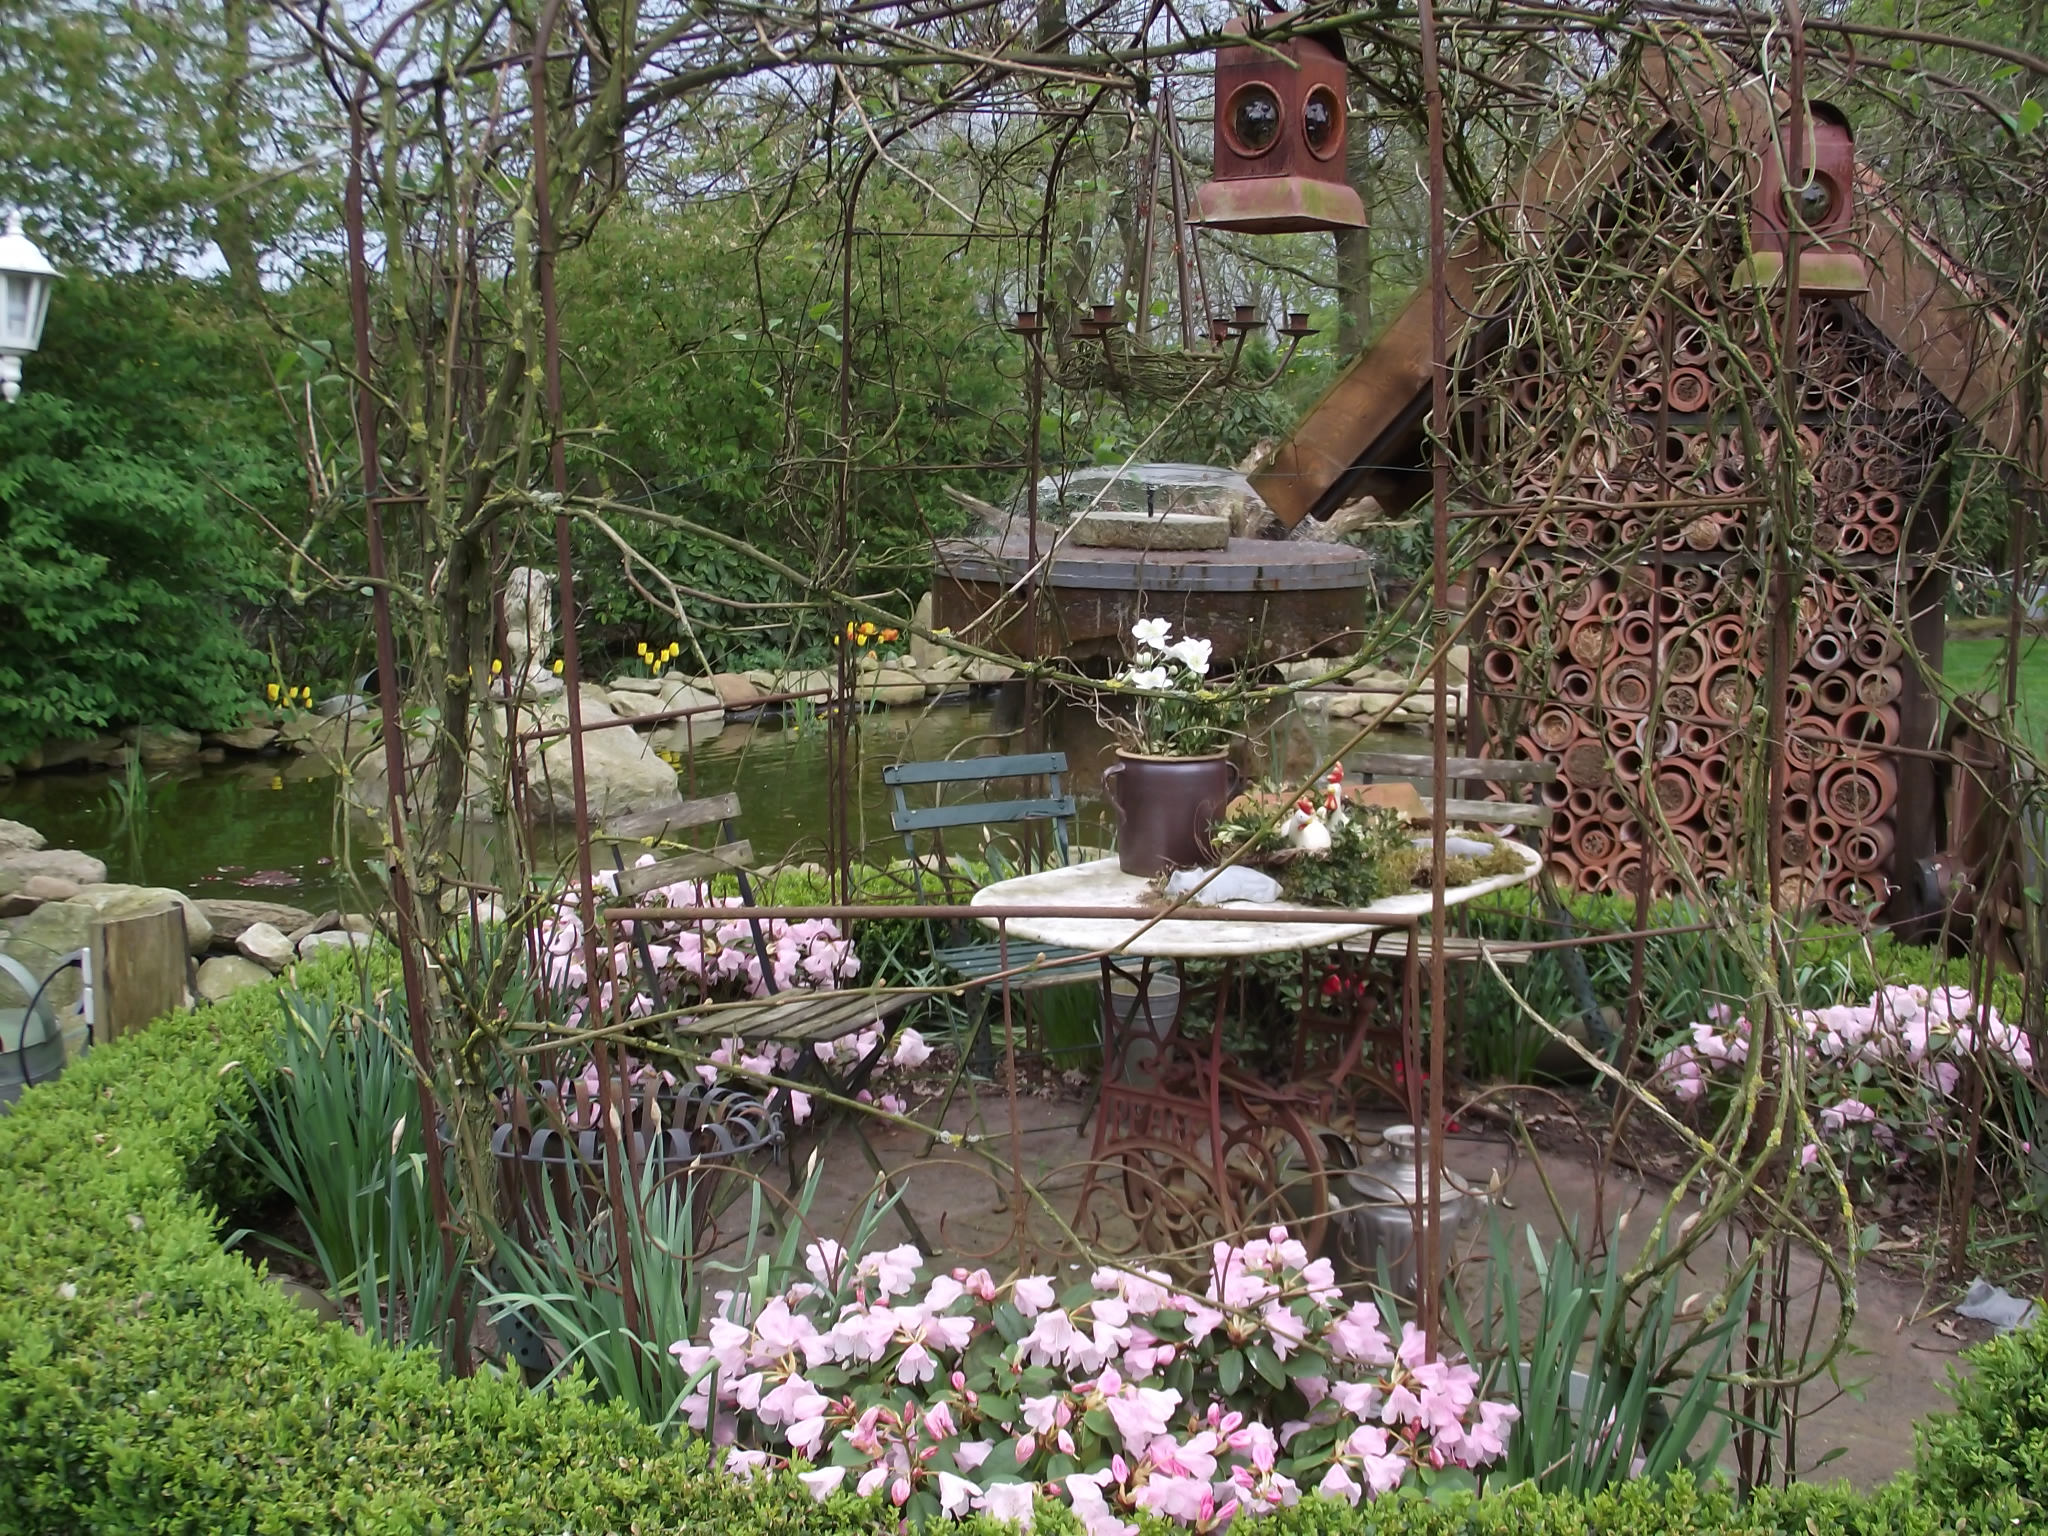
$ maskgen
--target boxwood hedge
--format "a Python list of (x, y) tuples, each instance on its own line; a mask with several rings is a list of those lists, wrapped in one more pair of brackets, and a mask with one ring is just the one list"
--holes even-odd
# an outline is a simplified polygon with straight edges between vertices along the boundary
[[(507, 1379), (447, 1380), (432, 1357), (389, 1350), (313, 1316), (223, 1246), (219, 1215), (247, 1197), (246, 1176), (224, 1149), (223, 1107), (242, 1079), (231, 1063), (260, 1060), (279, 1013), (276, 995), (259, 988), (84, 1057), (58, 1083), (32, 1090), (0, 1124), (0, 1531), (32, 1533), (534, 1532), (824, 1536), (888, 1528), (882, 1510), (844, 1494), (822, 1508), (786, 1478), (742, 1486), (711, 1470), (700, 1445), (662, 1439), (630, 1417), (571, 1389), (540, 1396)], [(1869, 1496), (1809, 1486), (1735, 1505), (1725, 1492), (1629, 1485), (1587, 1501), (1545, 1497), (1522, 1490), (1446, 1505), (1390, 1500), (1355, 1511), (1313, 1500), (1265, 1524), (1278, 1533), (1409, 1536), (1660, 1536), (1710, 1532), (1880, 1536), (2041, 1529), (2048, 1467), (2048, 1334), (2034, 1333), (1983, 1350), (1980, 1382), (1923, 1434), (1922, 1466)], [(1040, 1530), (1071, 1532), (1071, 1518), (1042, 1504)], [(338, 964), (312, 976), (310, 985), (354, 986)]]

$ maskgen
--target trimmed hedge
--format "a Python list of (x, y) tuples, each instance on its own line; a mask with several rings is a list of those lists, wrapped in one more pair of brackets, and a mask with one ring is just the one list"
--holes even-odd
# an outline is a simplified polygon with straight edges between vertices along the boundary
[[(542, 1396), (504, 1379), (447, 1380), (433, 1357), (393, 1351), (316, 1318), (222, 1246), (217, 1214), (248, 1196), (247, 1177), (224, 1150), (222, 1105), (242, 1081), (230, 1063), (261, 1060), (279, 1012), (275, 992), (259, 988), (82, 1058), (58, 1083), (32, 1090), (0, 1125), (0, 1531), (130, 1533), (534, 1532), (827, 1536), (888, 1526), (880, 1508), (843, 1494), (821, 1508), (790, 1478), (743, 1486), (709, 1469), (701, 1445), (663, 1440), (636, 1420), (570, 1389)], [(2040, 1498), (2048, 1480), (2048, 1331), (1984, 1350), (1985, 1379), (1925, 1432), (1923, 1482), (1904, 1476), (1868, 1498), (1837, 1488), (1801, 1488), (1734, 1507), (1724, 1492), (1630, 1485), (1584, 1502), (1519, 1491), (1440, 1506), (1404, 1498), (1352, 1511), (1313, 1499), (1266, 1523), (1274, 1533), (1410, 1536), (1683, 1536), (1700, 1533), (1890, 1536), (2043, 1528)], [(354, 987), (344, 959), (301, 977), (306, 986)], [(1071, 1517), (1042, 1504), (1039, 1530), (1072, 1532)]]

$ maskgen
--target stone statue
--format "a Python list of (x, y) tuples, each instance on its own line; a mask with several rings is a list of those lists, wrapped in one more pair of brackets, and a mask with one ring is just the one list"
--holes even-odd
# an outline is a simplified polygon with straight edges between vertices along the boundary
[(550, 654), (554, 648), (555, 618), (555, 582), (553, 577), (540, 569), (520, 567), (511, 570), (504, 591), (505, 626), (509, 656), (505, 681), (506, 693), (538, 698), (562, 693), (564, 684), (552, 670)]

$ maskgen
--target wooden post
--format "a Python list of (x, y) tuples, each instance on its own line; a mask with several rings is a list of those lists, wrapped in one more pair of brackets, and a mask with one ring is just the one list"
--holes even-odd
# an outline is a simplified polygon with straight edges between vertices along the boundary
[(96, 1045), (140, 1032), (166, 1013), (190, 1006), (187, 930), (183, 906), (173, 902), (165, 910), (124, 918), (94, 920), (90, 929), (90, 1006)]

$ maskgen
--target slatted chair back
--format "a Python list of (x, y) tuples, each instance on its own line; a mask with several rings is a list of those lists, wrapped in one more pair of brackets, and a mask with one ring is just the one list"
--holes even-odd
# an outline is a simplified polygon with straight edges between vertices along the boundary
[[(709, 882), (723, 874), (735, 875), (744, 910), (756, 906), (749, 869), (754, 857), (750, 842), (734, 835), (741, 804), (735, 791), (720, 795), (685, 801), (673, 807), (638, 813), (610, 821), (591, 840), (608, 844), (614, 868), (616, 899), (621, 906), (634, 904), (649, 891), (686, 881)], [(658, 1009), (669, 1006), (644, 928), (636, 925), (634, 948)], [(769, 994), (779, 991), (758, 919), (749, 914), (747, 920)], [(651, 864), (627, 866), (625, 852), (627, 845), (652, 847), (660, 856)], [(709, 826), (718, 829), (708, 846), (691, 847), (682, 842), (683, 835)]]
[[(1070, 862), (1070, 829), (1076, 813), (1075, 799), (1062, 786), (1069, 767), (1065, 753), (1053, 752), (895, 764), (884, 769), (883, 778), (893, 795), (892, 827), (902, 836), (920, 896), (924, 888), (915, 835), (928, 831), (935, 834), (935, 846), (942, 846), (943, 832), (948, 828), (1050, 822), (1059, 866)], [(947, 788), (987, 786), (1002, 780), (1044, 778), (1046, 794), (1002, 799), (987, 798), (943, 803)], [(910, 806), (907, 790), (932, 787), (939, 803), (921, 807)]]
[[(1359, 751), (1342, 759), (1347, 780), (1368, 783), (1380, 780), (1404, 780), (1414, 784), (1427, 806), (1434, 810), (1439, 801), (1434, 782), (1434, 763), (1432, 755)], [(1445, 769), (1453, 789), (1469, 780), (1503, 784), (1512, 795), (1519, 786), (1553, 783), (1559, 777), (1556, 766), (1539, 760), (1449, 757)], [(1540, 804), (1528, 805), (1511, 799), (1499, 801), (1446, 797), (1443, 806), (1447, 818), (1546, 829), (1552, 821), (1552, 810)]]

